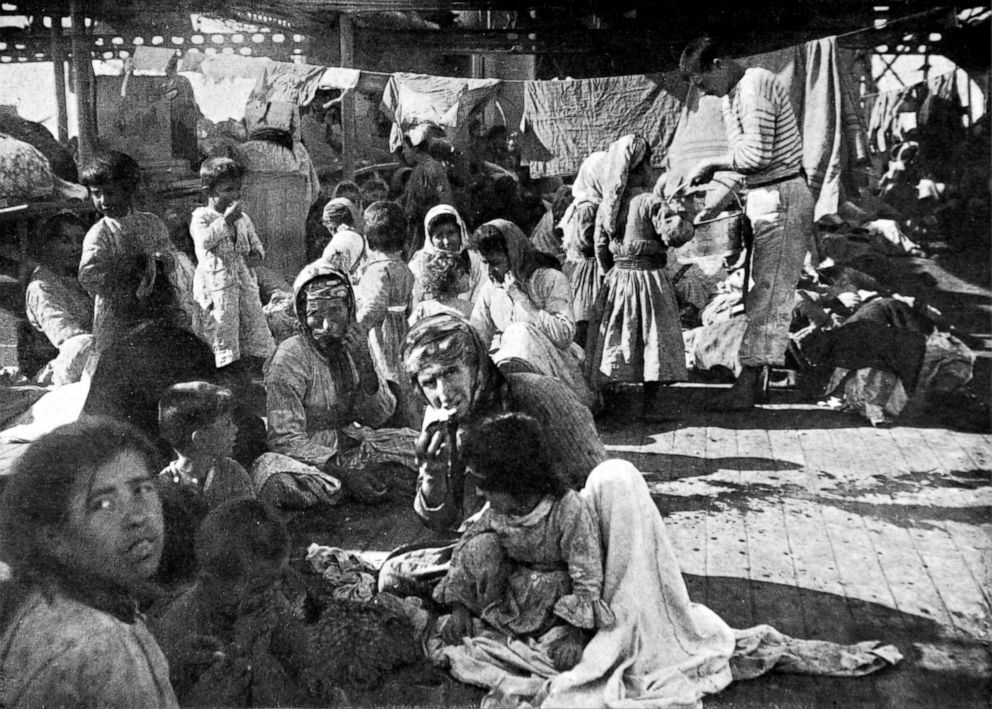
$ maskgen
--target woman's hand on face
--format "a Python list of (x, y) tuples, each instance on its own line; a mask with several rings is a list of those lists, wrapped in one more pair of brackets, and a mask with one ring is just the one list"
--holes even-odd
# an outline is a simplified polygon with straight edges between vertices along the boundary
[(462, 638), (472, 636), (472, 620), (471, 612), (464, 606), (457, 604), (453, 608), (452, 612), (444, 624), (441, 630), (442, 639), (449, 645), (457, 645), (461, 643)]

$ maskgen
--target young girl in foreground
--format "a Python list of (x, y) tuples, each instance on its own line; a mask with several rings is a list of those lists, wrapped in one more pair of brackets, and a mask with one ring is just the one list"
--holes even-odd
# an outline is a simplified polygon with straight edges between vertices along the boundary
[(15, 465), (15, 471), (0, 499), (0, 552), (13, 571), (13, 580), (4, 591), (0, 625), (0, 705), (5, 707), (78, 706), (125, 707), (177, 707), (165, 659), (138, 611), (138, 599), (151, 588), (148, 580), (156, 570), (164, 541), (161, 507), (153, 480), (155, 451), (132, 426), (109, 419), (96, 417), (55, 429), (32, 444)]
[(613, 624), (614, 615), (602, 600), (603, 564), (599, 532), (590, 504), (575, 491), (567, 489), (546, 459), (543, 432), (536, 419), (521, 413), (503, 413), (485, 418), (469, 429), (459, 447), (470, 477), (489, 504), (478, 519), (469, 527), (455, 549), (449, 572), (434, 592), (434, 599), (451, 607), (453, 612), (442, 628), (442, 636), (449, 645), (491, 629), (510, 636), (534, 638), (546, 647), (556, 668), (563, 671), (576, 665), (593, 630)]

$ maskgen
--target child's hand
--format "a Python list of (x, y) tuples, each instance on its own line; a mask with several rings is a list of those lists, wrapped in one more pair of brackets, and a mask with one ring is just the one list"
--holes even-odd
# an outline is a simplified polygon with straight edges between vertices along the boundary
[(242, 213), (241, 207), (239, 202), (235, 201), (225, 210), (224, 217), (225, 220), (228, 225), (232, 225), (241, 217)]
[(248, 267), (254, 268), (262, 264), (263, 258), (259, 252), (252, 250), (247, 255), (246, 260)]
[(457, 645), (461, 643), (462, 638), (472, 636), (472, 620), (471, 612), (464, 606), (456, 604), (453, 609), (451, 614), (444, 623), (441, 632), (442, 639), (449, 645)]
[(549, 651), (549, 655), (556, 669), (560, 671), (566, 671), (572, 669), (580, 661), (585, 645), (585, 632), (578, 628), (570, 627), (567, 633), (551, 644)]

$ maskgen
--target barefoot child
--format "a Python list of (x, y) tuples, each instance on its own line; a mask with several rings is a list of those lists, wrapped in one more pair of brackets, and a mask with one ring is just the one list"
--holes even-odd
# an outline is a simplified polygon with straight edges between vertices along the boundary
[(203, 308), (209, 312), (213, 321), (210, 336), (218, 368), (231, 364), (245, 355), (263, 359), (272, 354), (275, 346), (263, 312), (257, 283), (253, 268), (261, 264), (264, 257), (264, 250), (250, 218), (242, 212), (239, 200), (244, 170), (230, 158), (213, 158), (204, 162), (200, 170), (201, 183), (208, 204), (193, 211), (190, 227), (198, 261), (194, 281), (194, 296)]

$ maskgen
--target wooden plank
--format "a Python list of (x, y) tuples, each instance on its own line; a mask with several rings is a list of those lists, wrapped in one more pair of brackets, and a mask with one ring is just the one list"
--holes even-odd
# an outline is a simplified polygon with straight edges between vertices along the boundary
[[(742, 512), (731, 502), (722, 502), (718, 505), (712, 505), (707, 517), (707, 601), (709, 606), (734, 627), (750, 627), (753, 623), (753, 603), (750, 583), (747, 535)], [(714, 426), (714, 422), (726, 420), (726, 414), (715, 414), (707, 420), (705, 441), (707, 462), (718, 467), (708, 478), (723, 479), (739, 484), (740, 472), (730, 466), (737, 453), (736, 437), (731, 429)], [(729, 583), (725, 581), (721, 583), (715, 577), (738, 580)]]
[[(845, 489), (863, 474), (848, 440), (851, 429), (847, 427), (825, 427), (804, 431), (799, 441), (806, 455), (808, 488), (813, 500), (797, 500), (789, 506), (791, 512), (786, 519), (791, 544), (804, 550), (802, 557), (796, 559), (797, 570), (805, 588), (802, 599), (807, 637), (848, 644), (865, 638), (859, 634), (866, 623), (879, 624), (880, 620), (870, 607), (852, 601), (850, 587), (842, 581), (840, 556), (847, 556), (851, 536), (860, 537), (866, 554), (874, 551), (864, 544), (867, 535), (859, 523), (843, 528), (829, 522), (834, 512), (831, 490), (839, 485)], [(817, 696), (833, 696), (846, 706), (876, 706), (880, 696), (873, 678), (845, 681), (821, 678), (815, 688)]]

